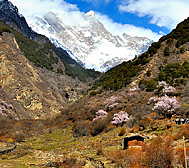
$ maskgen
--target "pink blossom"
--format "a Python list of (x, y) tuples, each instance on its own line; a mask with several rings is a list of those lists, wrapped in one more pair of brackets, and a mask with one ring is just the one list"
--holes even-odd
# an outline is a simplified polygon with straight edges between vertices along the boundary
[(116, 107), (118, 107), (116, 106), (120, 103), (115, 103), (110, 105), (108, 104), (104, 107), (109, 110), (111, 110)]
[(19, 121), (19, 118), (15, 118), (15, 120)]
[(164, 81), (160, 81), (158, 85), (158, 87), (165, 86), (167, 86), (167, 83)]
[(156, 96), (155, 97), (151, 97), (148, 102), (148, 104), (154, 103), (160, 100), (160, 98)]
[(8, 116), (12, 118), (13, 114), (12, 113), (9, 109), (13, 109), (13, 106), (11, 104), (7, 104), (6, 102), (1, 99), (0, 100), (0, 115), (8, 117), (6, 116)]
[(176, 90), (173, 86), (169, 86), (165, 81), (161, 81), (160, 83), (159, 81), (158, 87), (164, 86), (163, 93), (165, 94), (174, 92)]
[(105, 99), (107, 100), (103, 103), (106, 104), (105, 108), (109, 110), (110, 110), (116, 107), (118, 104), (119, 103), (115, 102), (117, 98), (116, 96), (112, 96), (108, 99)]
[(7, 117), (7, 114), (3, 113), (1, 114), (6, 117)]
[(135, 86), (132, 88), (130, 88), (130, 92), (137, 92), (141, 90), (139, 87), (140, 86)]
[(150, 98), (149, 102), (150, 101), (151, 102), (152, 100), (157, 102), (152, 110), (164, 111), (171, 112), (172, 112), (180, 108), (180, 105), (178, 101), (177, 101), (175, 96), (171, 98), (166, 95), (165, 96), (158, 98), (159, 97), (155, 98), (154, 97)]
[(174, 87), (170, 86), (165, 86), (163, 90), (163, 93), (167, 94), (168, 93), (173, 93), (176, 89)]
[(96, 115), (94, 119), (93, 117), (93, 121), (99, 119), (105, 119), (107, 117), (108, 113), (107, 112), (103, 110), (98, 110), (100, 111), (96, 112)]
[(123, 111), (121, 111), (117, 114), (114, 114), (114, 117), (112, 122), (111, 120), (111, 124), (122, 124), (126, 122), (130, 119), (128, 116), (127, 112)]
[(114, 103), (116, 101), (117, 97), (116, 96), (112, 96), (108, 99), (105, 99), (107, 100), (103, 103), (105, 104), (110, 103)]
[(0, 109), (3, 110), (1, 111), (6, 110), (5, 106), (0, 106)]

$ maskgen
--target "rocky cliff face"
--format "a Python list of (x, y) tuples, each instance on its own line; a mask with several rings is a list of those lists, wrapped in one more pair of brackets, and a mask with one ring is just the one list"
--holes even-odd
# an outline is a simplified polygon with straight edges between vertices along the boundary
[[(0, 36), (0, 67), (1, 71), (0, 76), (0, 83), (1, 89), (0, 93), (1, 99), (5, 100), (8, 104), (12, 104), (16, 110), (14, 112), (14, 116), (16, 116), (20, 119), (24, 119), (28, 118), (35, 119), (42, 119), (52, 117), (59, 113), (59, 109), (67, 107), (68, 100), (72, 101), (73, 101), (79, 98), (83, 89), (86, 89), (85, 85), (67, 76), (54, 73), (42, 68), (36, 67), (31, 63), (27, 60), (23, 53), (21, 53), (18, 45), (13, 35), (8, 33), (3, 33), (3, 36)], [(75, 90), (76, 93), (73, 98), (70, 93), (71, 91)], [(70, 95), (69, 100), (65, 96), (66, 94)]]
[(121, 62), (130, 60), (147, 50), (149, 46), (153, 41), (149, 39), (144, 37), (132, 37), (124, 33), (122, 36), (115, 36), (109, 32), (99, 20), (98, 20), (93, 11), (91, 11), (84, 15), (83, 16), (83, 21), (80, 23), (73, 26), (65, 24), (62, 16), (57, 13), (49, 12), (43, 16), (29, 16), (26, 18), (28, 23), (34, 31), (38, 33), (43, 34), (49, 38), (55, 45), (64, 49), (70, 54), (70, 56), (86, 68), (93, 68), (100, 71), (106, 71), (111, 68), (121, 63)]
[(19, 15), (18, 9), (17, 7), (13, 5), (10, 1), (6, 0), (2, 0), (1, 2), (0, 0), (0, 19), (9, 25), (26, 35), (28, 37), (32, 39), (33, 39), (37, 38), (38, 34), (31, 30), (31, 29), (28, 25), (24, 17), (20, 14)]

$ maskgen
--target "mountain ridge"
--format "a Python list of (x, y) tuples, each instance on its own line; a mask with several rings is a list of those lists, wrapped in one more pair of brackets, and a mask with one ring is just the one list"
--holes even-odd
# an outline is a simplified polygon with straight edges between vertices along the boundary
[[(0, 10), (3, 14), (1, 19), (6, 23), (29, 38), (30, 40), (24, 37), (22, 38), (19, 34), (15, 32), (13, 33), (15, 36), (22, 52), (24, 52), (27, 58), (37, 66), (44, 67), (45, 67), (50, 70), (53, 71), (64, 73), (74, 78), (78, 78), (79, 80), (87, 82), (88, 79), (90, 79), (90, 74), (96, 77), (101, 73), (95, 72), (92, 70), (86, 70), (70, 57), (66, 50), (61, 49), (60, 52), (56, 50), (58, 50), (50, 41), (46, 36), (38, 34), (32, 30), (31, 29), (28, 25), (24, 17), (25, 16), (20, 15), (16, 6), (14, 6), (11, 2), (7, 0), (2, 0), (4, 1), (0, 1)], [(54, 57), (52, 52), (56, 52), (61, 58), (62, 59), (58, 61), (56, 56)], [(58, 64), (62, 64), (61, 61), (63, 62), (64, 66), (65, 67), (61, 66), (59, 67), (54, 64), (54, 63)], [(31, 40), (33, 40), (39, 44), (39, 45), (32, 43)], [(47, 53), (50, 54), (50, 57), (47, 56)], [(34, 49), (37, 52), (33, 52)], [(2, 26), (6, 27), (5, 25)]]
[(83, 16), (83, 20), (85, 20), (80, 23), (75, 25), (66, 25), (60, 15), (51, 11), (42, 17), (40, 16), (28, 16), (26, 19), (32, 29), (37, 32), (45, 35), (57, 46), (65, 49), (69, 48), (68, 52), (71, 53), (71, 57), (81, 64), (86, 68), (93, 68), (96, 70), (104, 72), (113, 67), (119, 64), (124, 61), (127, 61), (142, 53), (147, 50), (148, 46), (152, 43), (152, 40), (143, 37), (132, 37), (128, 35), (124, 34), (121, 36), (115, 35), (117, 36), (112, 35), (97, 18), (94, 11), (90, 11)]

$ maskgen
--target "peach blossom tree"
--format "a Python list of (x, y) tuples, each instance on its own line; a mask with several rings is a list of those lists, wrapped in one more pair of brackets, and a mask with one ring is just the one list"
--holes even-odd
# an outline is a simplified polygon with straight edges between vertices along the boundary
[(111, 120), (111, 124), (120, 125), (122, 125), (130, 119), (128, 113), (124, 111), (120, 111), (118, 114), (114, 114), (114, 117), (112, 122)]
[(97, 113), (96, 111), (96, 115), (94, 119), (93, 117), (93, 121), (99, 119), (105, 119), (107, 117), (108, 113), (105, 111), (101, 109), (101, 111), (100, 109)]
[(150, 104), (151, 103), (155, 103), (153, 108), (152, 109), (152, 110), (156, 110), (160, 113), (161, 113), (170, 118), (174, 112), (180, 108), (180, 105), (178, 101), (177, 101), (175, 96), (170, 98), (170, 96), (169, 98), (166, 94), (165, 96), (159, 97), (152, 97), (150, 98), (148, 103)]

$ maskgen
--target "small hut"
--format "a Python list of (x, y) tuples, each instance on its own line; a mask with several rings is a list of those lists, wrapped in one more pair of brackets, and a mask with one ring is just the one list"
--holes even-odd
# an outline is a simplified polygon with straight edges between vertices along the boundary
[(144, 138), (145, 140), (146, 138), (139, 135), (134, 135), (136, 136), (125, 137), (124, 140), (124, 151), (126, 148), (127, 150), (129, 146), (129, 142), (135, 140), (139, 142), (144, 142)]

